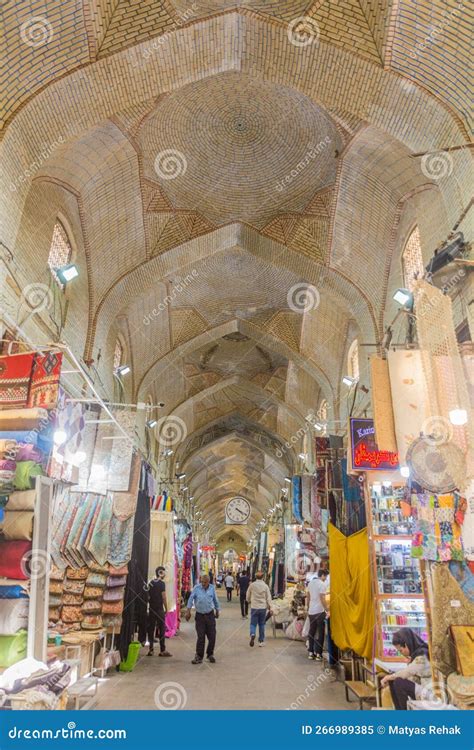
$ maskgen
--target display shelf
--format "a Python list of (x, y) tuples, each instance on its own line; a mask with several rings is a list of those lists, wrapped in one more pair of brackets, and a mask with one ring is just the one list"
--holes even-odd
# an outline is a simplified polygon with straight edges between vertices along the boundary
[(422, 584), (419, 562), (411, 556), (411, 519), (405, 518), (401, 505), (404, 495), (404, 486), (387, 481), (371, 483), (367, 480), (365, 485), (371, 562), (376, 625), (376, 643), (375, 656), (391, 662), (403, 660), (392, 643), (393, 634), (402, 627), (409, 627), (416, 631), (423, 639), (427, 640), (427, 631)]

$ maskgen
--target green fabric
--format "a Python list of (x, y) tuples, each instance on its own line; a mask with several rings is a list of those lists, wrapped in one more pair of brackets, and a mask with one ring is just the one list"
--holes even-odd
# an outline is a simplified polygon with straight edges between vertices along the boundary
[(128, 672), (132, 671), (136, 664), (139, 655), (140, 647), (140, 643), (136, 642), (133, 642), (129, 644), (126, 660), (121, 662), (119, 668), (120, 672)]
[(14, 635), (6, 636), (0, 636), (0, 668), (7, 668), (18, 662), (26, 657), (27, 647), (27, 630), (22, 630)]
[(26, 490), (33, 489), (35, 485), (34, 477), (41, 476), (44, 474), (42, 467), (34, 461), (22, 461), (16, 463), (16, 471), (14, 481), (14, 487), (18, 490)]

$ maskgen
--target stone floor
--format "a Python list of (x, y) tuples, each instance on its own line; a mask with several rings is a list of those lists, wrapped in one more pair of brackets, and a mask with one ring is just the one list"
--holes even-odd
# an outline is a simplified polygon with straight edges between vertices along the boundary
[(194, 621), (183, 622), (180, 634), (166, 643), (174, 658), (147, 657), (147, 648), (142, 649), (138, 663), (132, 673), (111, 673), (101, 682), (96, 709), (174, 709), (344, 709), (349, 707), (345, 701), (343, 684), (335, 681), (333, 675), (320, 664), (309, 660), (303, 643), (287, 640), (279, 630), (273, 639), (271, 627), (267, 631), (267, 640), (264, 648), (249, 648), (249, 621), (241, 618), (239, 603), (235, 600), (228, 604), (221, 595), (221, 615), (217, 624), (216, 664), (191, 665), (195, 647)]

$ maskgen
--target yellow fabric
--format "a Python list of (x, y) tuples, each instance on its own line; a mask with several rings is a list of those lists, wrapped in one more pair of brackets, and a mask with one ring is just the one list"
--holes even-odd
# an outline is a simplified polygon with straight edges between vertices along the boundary
[(344, 536), (336, 527), (328, 523), (329, 540), (330, 584), (331, 602), (330, 606), (331, 624), (331, 637), (340, 649), (352, 649), (356, 654), (368, 658), (372, 658), (375, 619), (371, 583), (371, 572), (367, 528), (348, 537)]

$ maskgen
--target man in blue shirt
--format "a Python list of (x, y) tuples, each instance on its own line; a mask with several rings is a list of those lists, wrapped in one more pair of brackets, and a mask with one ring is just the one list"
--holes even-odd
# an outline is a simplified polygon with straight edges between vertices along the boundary
[(204, 657), (205, 643), (206, 635), (208, 640), (207, 651), (207, 658), (209, 662), (215, 663), (214, 651), (216, 638), (216, 620), (219, 616), (220, 605), (216, 595), (215, 588), (210, 582), (208, 574), (201, 576), (201, 582), (194, 587), (187, 604), (186, 619), (188, 622), (191, 617), (191, 610), (193, 603), (196, 609), (195, 624), (197, 635), (196, 653), (195, 657), (192, 661), (193, 665), (202, 663)]

